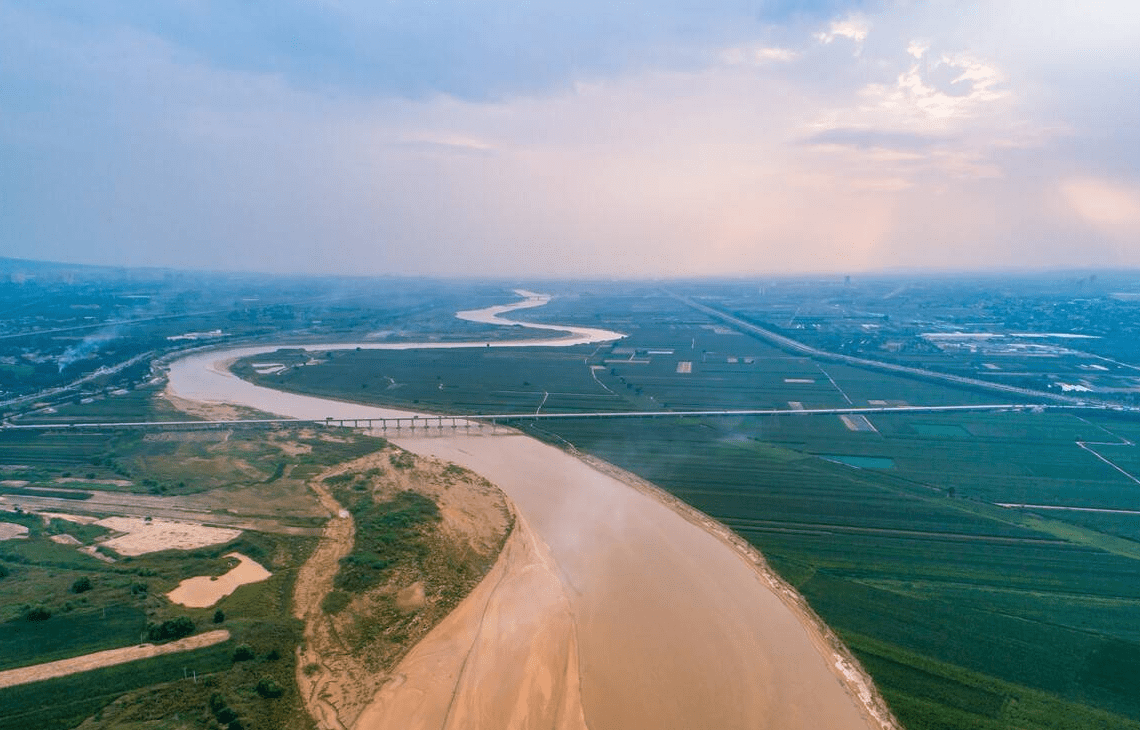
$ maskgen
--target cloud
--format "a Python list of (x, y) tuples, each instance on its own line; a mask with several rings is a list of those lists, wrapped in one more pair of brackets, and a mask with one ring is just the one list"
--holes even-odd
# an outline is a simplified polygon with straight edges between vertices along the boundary
[(1074, 262), (1074, 245), (1086, 259), (1140, 264), (1140, 253), (1124, 245), (1140, 183), (1139, 101), (1129, 75), (1140, 61), (1121, 51), (1111, 74), (1099, 56), (1039, 52), (1044, 19), (1009, 14), (1004, 3), (962, 4), (939, 0), (904, 7), (892, 2), (828, 3), (812, 13), (756, 14), (752, 3), (699, 4), (670, 0), (657, 13), (646, 0), (619, 7), (461, 3), (450, 14), (426, 3), (279, 3), (144, 5), (124, 1), (75, 6), (15, 0), (0, 6), (0, 212), (5, 250), (15, 255), (80, 261), (290, 271), (476, 275), (666, 275), (855, 270), (889, 266), (981, 267), (1031, 261), (1043, 266)]
[(845, 38), (851, 40), (855, 47), (855, 55), (859, 55), (862, 51), (863, 43), (867, 37), (871, 27), (869, 22), (865, 17), (858, 15), (850, 15), (843, 19), (832, 20), (826, 31), (821, 31), (815, 34), (815, 38), (822, 44), (827, 45), (839, 38)]

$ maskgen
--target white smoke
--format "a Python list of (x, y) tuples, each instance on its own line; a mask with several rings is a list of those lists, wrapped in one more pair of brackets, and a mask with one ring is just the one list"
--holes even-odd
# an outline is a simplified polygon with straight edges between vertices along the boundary
[(70, 347), (59, 357), (58, 363), (59, 373), (63, 371), (66, 367), (77, 361), (93, 355), (105, 344), (120, 337), (119, 327), (117, 325), (101, 329), (87, 336), (81, 341)]

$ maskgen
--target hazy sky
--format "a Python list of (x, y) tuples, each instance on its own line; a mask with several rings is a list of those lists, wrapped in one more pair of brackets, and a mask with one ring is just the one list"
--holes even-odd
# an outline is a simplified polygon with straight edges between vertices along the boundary
[(323, 273), (639, 276), (865, 271), (884, 268), (1093, 267), (1140, 264), (1140, 2), (1030, 0), (794, 3), (733, 0), (533, 0), (182, 0), (169, 2), (0, 0), (0, 255), (73, 262)]

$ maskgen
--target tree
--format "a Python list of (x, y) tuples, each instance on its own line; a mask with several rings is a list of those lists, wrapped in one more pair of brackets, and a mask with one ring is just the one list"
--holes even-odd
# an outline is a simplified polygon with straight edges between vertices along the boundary
[(147, 632), (148, 638), (153, 641), (182, 638), (193, 633), (195, 629), (194, 621), (186, 616), (181, 616), (158, 624), (152, 623), (148, 625)]

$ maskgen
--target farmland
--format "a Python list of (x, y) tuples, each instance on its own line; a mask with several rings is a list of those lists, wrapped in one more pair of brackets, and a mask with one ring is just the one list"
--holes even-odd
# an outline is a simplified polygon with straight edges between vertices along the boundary
[[(648, 479), (729, 526), (757, 547), (859, 655), (907, 727), (1139, 727), (1140, 718), (1140, 529), (1140, 491), (1135, 480), (1139, 430), (1134, 421), (1093, 411), (1019, 410), (953, 413), (880, 413), (855, 423), (835, 416), (785, 415), (772, 417), (528, 420), (536, 412), (782, 408), (1009, 403), (1011, 397), (796, 355), (731, 330), (669, 297), (646, 291), (632, 294), (557, 299), (534, 319), (604, 326), (630, 333), (626, 340), (558, 355), (524, 348), (502, 356), (470, 351), (339, 352), (323, 360), (297, 359), (278, 374), (251, 376), (274, 387), (447, 413), (519, 413), (516, 425), (543, 439), (580, 448)], [(1115, 510), (1110, 512), (999, 507), (1005, 503)]]

